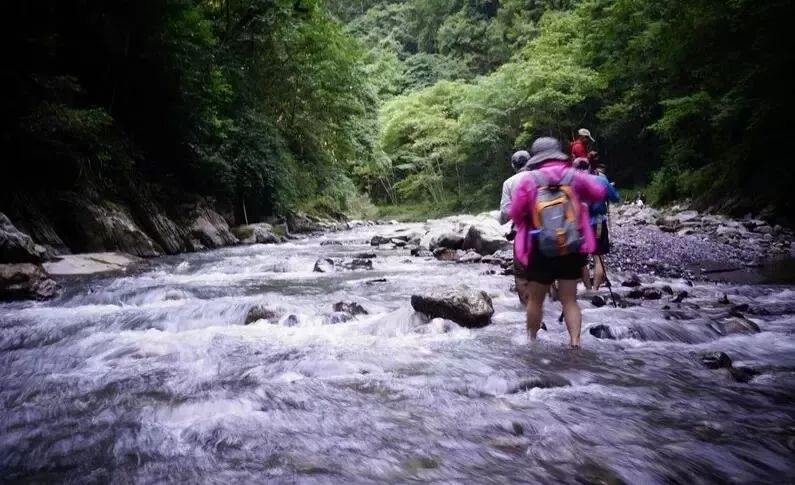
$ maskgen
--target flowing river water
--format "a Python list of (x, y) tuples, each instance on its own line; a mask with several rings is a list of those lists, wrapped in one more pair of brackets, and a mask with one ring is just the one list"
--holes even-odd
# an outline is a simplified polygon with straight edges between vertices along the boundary
[[(667, 299), (629, 308), (594, 307), (585, 301), (583, 350), (568, 351), (565, 328), (557, 323), (558, 305), (546, 304), (547, 331), (533, 345), (526, 342), (523, 313), (508, 277), (489, 273), (490, 266), (410, 258), (407, 250), (369, 248), (368, 239), (385, 228), (372, 226), (279, 245), (253, 245), (151, 260), (144, 270), (127, 276), (97, 277), (67, 283), (64, 295), (50, 302), (0, 305), (0, 481), (18, 483), (435, 483), (791, 483), (795, 478), (795, 287), (659, 281), (689, 292), (688, 305), (673, 314), (662, 309)], [(409, 302), (412, 293), (464, 283), (492, 294), (496, 312), (491, 326), (471, 331), (442, 320), (427, 322), (412, 312)], [(764, 310), (765, 316), (753, 317), (762, 332), (720, 337), (707, 326), (726, 311), (717, 301), (725, 293), (732, 302)], [(313, 264), (320, 257), (351, 257), (364, 251), (377, 253), (372, 270), (314, 273)], [(700, 365), (699, 352), (725, 351), (737, 366), (749, 366), (760, 373), (747, 383), (734, 381), (726, 369), (712, 370)], [(370, 314), (332, 325), (332, 305), (338, 301), (359, 302)], [(247, 310), (255, 303), (276, 311), (278, 317), (244, 326)], [(609, 324), (617, 340), (599, 340), (589, 333), (590, 327)], [(320, 245), (330, 239), (343, 245)]]

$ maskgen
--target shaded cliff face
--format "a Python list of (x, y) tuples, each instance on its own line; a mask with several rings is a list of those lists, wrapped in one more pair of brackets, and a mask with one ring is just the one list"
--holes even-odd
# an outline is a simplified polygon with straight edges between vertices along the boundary
[(114, 201), (96, 198), (74, 192), (58, 192), (45, 196), (33, 196), (19, 197), (7, 209), (10, 217), (23, 233), (29, 234), (32, 240), (40, 244), (50, 256), (68, 253), (119, 251), (142, 257), (151, 257), (225, 246), (237, 243), (238, 239), (233, 235), (225, 218), (216, 211), (211, 200), (199, 197), (193, 197), (166, 210), (164, 206), (151, 199), (142, 197), (132, 201)]

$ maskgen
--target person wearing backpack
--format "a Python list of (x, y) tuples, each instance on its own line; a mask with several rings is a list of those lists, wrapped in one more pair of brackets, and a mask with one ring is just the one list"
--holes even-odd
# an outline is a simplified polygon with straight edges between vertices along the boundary
[(541, 325), (543, 304), (550, 286), (553, 282), (558, 281), (558, 296), (563, 306), (564, 317), (570, 336), (570, 344), (574, 349), (580, 346), (581, 314), (576, 298), (577, 284), (586, 255), (594, 252), (596, 244), (587, 211), (583, 208), (582, 203), (594, 203), (604, 199), (607, 189), (597, 178), (571, 167), (568, 155), (562, 152), (559, 141), (550, 137), (542, 137), (533, 142), (527, 164), (529, 171), (519, 179), (513, 191), (509, 212), (517, 232), (514, 241), (514, 259), (526, 268), (524, 276), (528, 281), (527, 327), (529, 336), (534, 341)]
[[(499, 220), (500, 224), (504, 224), (510, 220), (510, 207), (512, 195), (516, 185), (528, 169), (527, 164), (530, 158), (530, 154), (524, 150), (519, 150), (512, 155), (511, 162), (511, 166), (516, 173), (512, 176), (503, 182), (501, 199)], [(516, 290), (522, 305), (527, 305), (527, 292), (528, 282), (524, 277), (524, 267), (516, 267), (516, 261), (514, 258), (514, 277)], [(515, 227), (512, 227), (510, 234), (507, 236), (510, 241), (515, 237)]]
[(596, 241), (596, 248), (593, 254), (594, 268), (593, 289), (598, 291), (601, 286), (606, 280), (606, 272), (604, 264), (604, 257), (610, 250), (608, 215), (608, 202), (618, 202), (620, 198), (618, 191), (606, 176), (606, 167), (600, 164), (591, 172), (606, 187), (606, 195), (605, 199), (589, 205), (589, 211)]

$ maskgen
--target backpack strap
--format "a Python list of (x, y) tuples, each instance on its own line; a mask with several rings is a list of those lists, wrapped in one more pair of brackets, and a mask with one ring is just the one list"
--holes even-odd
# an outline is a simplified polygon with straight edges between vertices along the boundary
[(549, 182), (545, 175), (539, 170), (532, 170), (534, 171), (530, 171), (531, 177), (532, 176), (536, 183), (538, 187), (548, 186)]
[(571, 168), (567, 168), (560, 180), (559, 184), (562, 185), (571, 185), (575, 175), (575, 169)]

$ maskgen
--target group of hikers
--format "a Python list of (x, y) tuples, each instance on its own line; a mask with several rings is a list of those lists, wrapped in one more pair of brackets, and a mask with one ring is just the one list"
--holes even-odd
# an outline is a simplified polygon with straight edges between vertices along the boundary
[[(543, 304), (548, 294), (560, 300), (572, 348), (579, 348), (582, 319), (581, 312), (576, 298), (578, 282), (582, 281), (587, 291), (598, 291), (602, 284), (610, 285), (606, 275), (604, 256), (609, 250), (608, 202), (620, 200), (618, 193), (605, 174), (605, 166), (599, 162), (598, 152), (587, 148), (595, 141), (589, 130), (582, 128), (570, 145), (570, 154), (563, 153), (559, 140), (551, 137), (540, 137), (533, 142), (529, 152), (521, 150), (513, 154), (511, 161), (515, 174), (503, 183), (500, 211), (500, 223), (513, 222), (511, 235), (514, 245), (514, 276), (519, 297), (527, 312), (527, 328), (530, 339), (534, 340), (542, 325)], [(593, 279), (590, 273), (589, 256), (593, 259)]]

